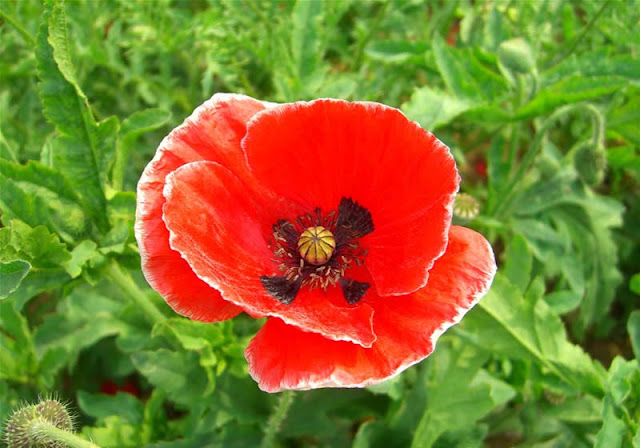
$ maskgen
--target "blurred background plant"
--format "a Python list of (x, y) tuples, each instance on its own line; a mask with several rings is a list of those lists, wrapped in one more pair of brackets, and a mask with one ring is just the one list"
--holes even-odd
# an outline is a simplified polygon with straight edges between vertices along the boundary
[[(584, 446), (615, 447), (640, 446), (640, 313), (637, 309), (640, 290), (640, 72), (638, 27), (640, 10), (636, 1), (415, 1), (241, 1), (56, 1), (0, 0), (0, 205), (3, 225), (0, 232), (0, 417), (5, 421), (17, 404), (54, 390), (78, 406), (81, 435), (104, 447), (203, 447), (259, 445), (265, 434), (284, 446)], [(219, 91), (243, 93), (265, 100), (283, 102), (324, 97), (379, 101), (399, 108), (452, 147), (463, 179), (456, 220), (489, 236), (501, 266), (492, 290), (459, 326), (447, 333), (430, 359), (386, 383), (363, 390), (325, 390), (297, 393), (287, 417), (275, 428), (269, 427), (279, 397), (261, 393), (247, 374), (242, 351), (260, 323), (244, 318), (213, 325), (189, 321), (174, 314), (142, 280), (133, 232), (136, 181), (164, 135), (207, 98)]]

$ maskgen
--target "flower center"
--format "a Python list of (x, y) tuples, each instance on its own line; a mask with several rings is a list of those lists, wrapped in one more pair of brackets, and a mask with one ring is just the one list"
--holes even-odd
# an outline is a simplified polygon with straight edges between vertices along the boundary
[(325, 263), (330, 259), (334, 252), (336, 247), (335, 237), (331, 231), (322, 226), (314, 226), (304, 230), (299, 237), (297, 246), (300, 256), (306, 261), (314, 265), (321, 265)]
[(358, 239), (374, 231), (371, 214), (368, 210), (349, 198), (342, 198), (337, 211), (332, 211), (324, 215), (319, 207), (313, 212), (298, 217), (294, 221), (280, 220), (273, 226), (273, 238), (271, 244), (274, 254), (273, 262), (277, 263), (281, 276), (261, 276), (260, 279), (266, 291), (273, 297), (288, 306), (296, 297), (301, 287), (318, 288), (325, 290), (336, 285), (341, 287), (346, 301), (351, 304), (355, 304), (363, 298), (370, 284), (345, 277), (345, 271), (353, 267), (362, 265), (368, 251), (360, 246)]

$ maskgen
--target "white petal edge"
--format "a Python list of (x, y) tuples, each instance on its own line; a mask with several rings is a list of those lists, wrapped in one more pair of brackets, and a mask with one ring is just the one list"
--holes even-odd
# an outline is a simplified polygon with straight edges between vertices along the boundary
[(441, 326), (433, 332), (430, 337), (430, 341), (432, 345), (432, 350), (429, 355), (413, 360), (408, 361), (400, 366), (388, 376), (384, 378), (366, 380), (359, 383), (351, 383), (344, 378), (350, 376), (340, 369), (336, 369), (328, 378), (323, 378), (315, 381), (306, 379), (293, 383), (286, 383), (280, 384), (280, 388), (270, 389), (263, 388), (259, 381), (259, 376), (252, 367), (251, 363), (249, 363), (249, 373), (254, 380), (258, 383), (260, 389), (269, 393), (274, 393), (281, 392), (285, 390), (309, 390), (321, 388), (363, 388), (384, 382), (393, 379), (405, 370), (427, 358), (436, 348), (436, 344), (441, 335), (448, 329), (459, 322), (469, 310), (471, 310), (489, 290), (493, 282), (497, 269), (493, 249), (487, 240), (483, 238), (485, 244), (494, 261), (492, 269), (487, 273), (486, 280), (482, 288), (472, 295), (472, 299), (468, 307), (456, 307), (457, 314), (449, 321), (443, 322)]

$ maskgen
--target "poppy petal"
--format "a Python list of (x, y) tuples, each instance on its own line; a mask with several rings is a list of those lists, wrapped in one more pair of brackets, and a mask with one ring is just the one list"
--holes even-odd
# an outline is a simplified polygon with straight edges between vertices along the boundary
[(404, 294), (417, 290), (426, 284), (429, 269), (446, 248), (453, 199), (459, 182), (454, 160), (447, 147), (430, 133), (408, 119), (397, 109), (375, 103), (358, 103), (326, 99), (280, 105), (255, 115), (249, 123), (246, 135), (242, 142), (249, 166), (258, 181), (277, 194), (311, 210), (320, 207), (326, 211), (335, 210), (343, 198), (351, 198), (370, 211), (375, 231), (362, 239), (361, 244), (371, 250), (365, 262), (373, 278), (377, 292), (380, 296)]
[(351, 308), (342, 297), (342, 290), (332, 286), (325, 291), (303, 288), (289, 306), (269, 295), (260, 277), (277, 275), (277, 265), (272, 261), (273, 251), (268, 246), (272, 226), (275, 221), (273, 203), (262, 204), (263, 197), (258, 193), (252, 193), (242, 181), (226, 168), (213, 162), (196, 162), (183, 166), (169, 175), (164, 192), (166, 199), (163, 218), (170, 234), (170, 246), (182, 255), (196, 275), (210, 286), (220, 291), (224, 299), (234, 303), (254, 316), (276, 316), (291, 324), (309, 331), (321, 333), (326, 338), (348, 341), (370, 347), (376, 339), (372, 329), (373, 309), (367, 304)]
[(216, 160), (238, 173), (248, 173), (240, 142), (246, 131), (246, 123), (252, 116), (270, 105), (242, 95), (217, 94), (196, 109), (184, 123), (169, 134), (160, 145), (154, 158), (147, 166), (138, 184), (138, 203), (135, 230), (142, 260), (143, 271), (149, 284), (162, 295), (169, 305), (177, 312), (192, 319), (211, 322), (229, 319), (239, 313), (241, 309), (221, 298), (220, 294), (198, 278), (179, 254), (169, 247), (169, 233), (162, 220), (162, 208), (165, 201), (162, 193), (167, 175), (184, 164), (199, 160)]
[(346, 342), (331, 341), (319, 335), (302, 331), (277, 319), (269, 319), (245, 351), (250, 373), (263, 391), (274, 392), (286, 389), (309, 389), (323, 387), (363, 387), (388, 379), (428, 356), (432, 351), (439, 336), (448, 328), (459, 321), (462, 317), (487, 291), (495, 275), (496, 265), (491, 247), (481, 235), (469, 229), (453, 226), (450, 231), (448, 249), (435, 263), (431, 271), (430, 281), (425, 288), (405, 296), (376, 298), (374, 327), (378, 338), (371, 348), (365, 348)]

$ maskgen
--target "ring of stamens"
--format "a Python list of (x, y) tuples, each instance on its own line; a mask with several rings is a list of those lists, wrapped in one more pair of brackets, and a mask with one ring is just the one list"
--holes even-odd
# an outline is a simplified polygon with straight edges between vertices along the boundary
[(361, 300), (370, 284), (345, 278), (345, 271), (353, 267), (362, 265), (368, 250), (361, 248), (357, 239), (373, 231), (373, 225), (370, 213), (356, 202), (347, 198), (342, 198), (338, 210), (323, 214), (318, 207), (313, 214), (309, 213), (301, 216), (293, 221), (280, 220), (273, 227), (273, 236), (271, 246), (274, 251), (273, 263), (277, 263), (281, 276), (261, 276), (261, 282), (269, 294), (283, 303), (290, 304), (295, 298), (301, 287), (320, 288), (326, 291), (329, 286), (341, 285), (346, 300), (351, 304)]

